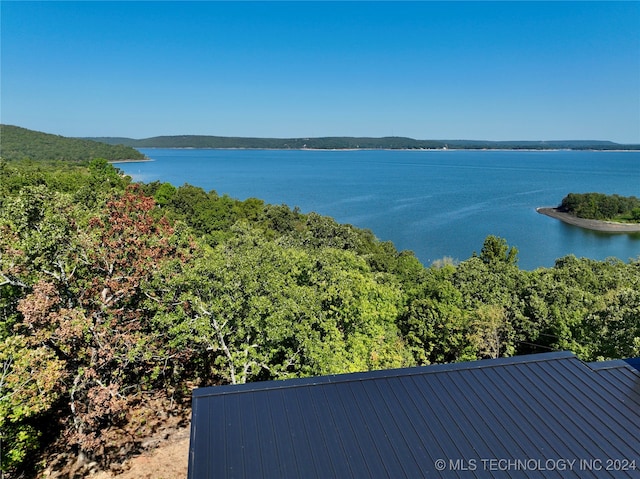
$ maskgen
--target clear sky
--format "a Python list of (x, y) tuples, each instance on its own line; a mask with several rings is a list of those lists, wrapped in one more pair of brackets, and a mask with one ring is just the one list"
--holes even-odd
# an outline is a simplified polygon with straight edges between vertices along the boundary
[(276, 137), (344, 136), (406, 136), (421, 139), (545, 140), (560, 139), (596, 139), (640, 144), (640, 2), (349, 2), (47, 2), (1, 1), (1, 122), (68, 136), (123, 136), (137, 138), (173, 134)]

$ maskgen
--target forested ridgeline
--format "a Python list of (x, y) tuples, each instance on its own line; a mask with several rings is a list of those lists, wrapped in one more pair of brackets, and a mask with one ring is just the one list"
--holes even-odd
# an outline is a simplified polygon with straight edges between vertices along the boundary
[(138, 139), (115, 137), (92, 137), (88, 139), (115, 145), (124, 145), (140, 148), (237, 148), (260, 149), (450, 149), (493, 149), (516, 150), (551, 150), (560, 149), (583, 150), (639, 150), (640, 145), (625, 145), (607, 141), (497, 141), (475, 140), (421, 140), (405, 137), (392, 136), (386, 137), (336, 137), (280, 138), (227, 137), (206, 135), (172, 135)]
[(500, 238), (488, 236), (477, 255), (458, 263), (444, 259), (426, 268), (409, 252), (398, 252), (391, 243), (378, 241), (370, 231), (336, 223), (331, 218), (253, 199), (241, 201), (190, 185), (175, 187), (167, 183), (134, 184), (103, 159), (85, 165), (45, 166), (30, 162), (0, 162), (0, 430), (2, 434), (2, 467), (7, 477), (34, 476), (37, 470), (59, 467), (80, 457), (106, 467), (139, 450), (167, 419), (186, 418), (193, 387), (459, 361), (555, 350), (571, 350), (586, 360), (640, 356), (640, 261), (596, 261), (569, 256), (557, 260), (555, 267), (526, 272), (517, 267), (517, 250)]
[(640, 223), (640, 199), (634, 196), (626, 197), (618, 195), (608, 195), (601, 193), (569, 193), (562, 201), (558, 209), (562, 211), (570, 213), (580, 218), (600, 220), (610, 220), (624, 222), (635, 222)]
[(83, 139), (75, 139), (26, 129), (15, 126), (1, 124), (0, 129), (0, 158), (11, 161), (29, 159), (35, 161), (45, 161), (58, 160), (87, 162), (95, 158), (104, 158), (111, 161), (124, 160), (141, 160), (146, 159), (144, 155), (130, 146), (116, 145), (111, 145), (100, 142)]

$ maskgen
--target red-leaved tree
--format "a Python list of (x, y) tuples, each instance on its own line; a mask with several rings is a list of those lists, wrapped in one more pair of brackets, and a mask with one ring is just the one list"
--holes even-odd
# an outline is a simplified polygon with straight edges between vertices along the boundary
[(140, 415), (131, 414), (154, 392), (162, 394), (172, 382), (173, 364), (179, 354), (169, 346), (163, 332), (154, 325), (152, 312), (145, 306), (149, 299), (159, 296), (151, 288), (152, 279), (166, 261), (185, 261), (189, 254), (189, 243), (182, 240), (165, 218), (158, 216), (153, 198), (145, 197), (135, 185), (130, 187), (120, 196), (107, 202), (104, 214), (89, 221), (89, 231), (77, 231), (81, 253), (75, 256), (76, 264), (65, 269), (74, 272), (63, 277), (41, 279), (18, 306), (23, 318), (21, 328), (26, 331), (33, 345), (47, 345), (65, 362), (67, 371), (66, 391), (69, 402), (69, 441), (77, 446), (79, 452), (105, 462), (111, 453), (109, 445), (123, 446), (123, 436), (129, 434), (129, 444), (135, 444), (136, 418), (142, 422)]

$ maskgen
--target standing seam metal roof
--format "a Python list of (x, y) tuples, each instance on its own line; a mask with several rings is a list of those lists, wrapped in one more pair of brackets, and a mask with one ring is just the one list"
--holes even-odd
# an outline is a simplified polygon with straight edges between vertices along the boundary
[(436, 478), (575, 478), (640, 477), (640, 371), (624, 360), (585, 364), (568, 351), (444, 365), (196, 389), (193, 394), (189, 478)]

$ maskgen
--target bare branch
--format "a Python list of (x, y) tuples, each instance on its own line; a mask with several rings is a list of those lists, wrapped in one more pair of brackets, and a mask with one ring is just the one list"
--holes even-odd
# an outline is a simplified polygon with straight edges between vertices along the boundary
[(2, 280), (2, 282), (0, 282), (0, 286), (8, 285), (15, 286), (23, 288), (29, 288), (29, 286), (21, 281), (14, 279), (11, 278), (4, 273), (0, 272), (0, 277)]
[(236, 384), (236, 373), (235, 366), (233, 362), (233, 357), (230, 350), (227, 345), (225, 339), (223, 332), (223, 327), (220, 326), (213, 314), (205, 310), (200, 304), (197, 307), (203, 315), (208, 316), (215, 331), (222, 350), (223, 350), (228, 362), (230, 375), (230, 379), (232, 384)]

